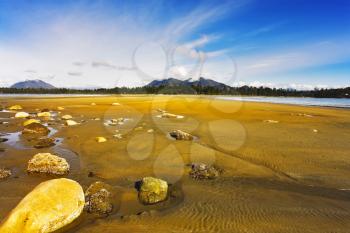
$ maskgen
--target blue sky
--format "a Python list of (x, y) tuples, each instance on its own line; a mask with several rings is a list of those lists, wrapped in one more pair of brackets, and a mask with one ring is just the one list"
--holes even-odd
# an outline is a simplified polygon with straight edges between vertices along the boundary
[(0, 0), (0, 86), (8, 86), (17, 81), (28, 79), (40, 79), (62, 87), (91, 87), (140, 86), (152, 80), (173, 76), (180, 79), (197, 78), (201, 76), (234, 85), (247, 85), (279, 87), (291, 87), (299, 89), (308, 89), (316, 87), (331, 87), (350, 86), (350, 1), (344, 0), (321, 1), (281, 0), (256, 1), (252, 0), (212, 1), (84, 1), (32, 1)]

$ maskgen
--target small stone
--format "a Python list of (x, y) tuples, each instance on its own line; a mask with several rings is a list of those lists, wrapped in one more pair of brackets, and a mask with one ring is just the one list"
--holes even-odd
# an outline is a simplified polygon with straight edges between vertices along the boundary
[(318, 133), (318, 130), (317, 129), (313, 129), (314, 134), (315, 133)]
[(194, 136), (190, 134), (180, 130), (175, 130), (169, 133), (171, 137), (175, 138), (177, 140), (193, 140), (194, 138)]
[(15, 118), (25, 118), (29, 117), (29, 113), (25, 112), (18, 112), (15, 114)]
[(153, 133), (155, 131), (152, 129), (147, 130), (148, 133)]
[(112, 103), (113, 106), (120, 106), (120, 103), (114, 102), (116, 103)]
[(14, 105), (8, 108), (10, 110), (22, 110), (23, 109), (21, 105)]
[(274, 124), (279, 123), (279, 121), (273, 120), (266, 120), (263, 122), (267, 123), (271, 123)]
[(133, 130), (138, 131), (139, 131), (143, 129), (143, 128), (144, 127), (141, 126), (137, 127)]
[(105, 183), (98, 181), (89, 186), (89, 187), (85, 192), (85, 210), (89, 213), (95, 213), (101, 215), (107, 215), (112, 212), (113, 208), (112, 199), (112, 186), (109, 185)]
[(214, 179), (218, 177), (222, 171), (214, 166), (208, 165), (201, 163), (197, 163), (199, 164), (192, 164), (191, 167), (190, 177), (191, 177), (194, 179)]
[(3, 168), (0, 168), (0, 179), (4, 179), (12, 175), (12, 174), (11, 170)]
[(22, 132), (22, 134), (41, 134), (45, 135), (49, 133), (50, 131), (47, 127), (39, 123), (32, 123), (30, 124), (25, 126)]
[(122, 134), (117, 134), (113, 135), (113, 137), (118, 139), (122, 139)]
[(69, 120), (73, 118), (71, 115), (65, 115), (60, 118), (64, 120)]
[(95, 106), (97, 104), (95, 103), (91, 103), (92, 106)]
[(11, 212), (0, 227), (0, 233), (45, 233), (54, 232), (74, 221), (82, 213), (84, 206), (84, 193), (81, 186), (75, 181), (63, 178), (61, 179), (52, 179), (44, 182), (35, 187), (31, 192), (24, 197), (21, 201)]
[(36, 116), (41, 117), (51, 117), (51, 113), (49, 112), (41, 112), (36, 114), (38, 115)]
[(98, 143), (102, 143), (107, 141), (107, 139), (103, 137), (96, 137), (95, 139)]
[(70, 168), (70, 167), (66, 160), (65, 159), (55, 155), (48, 153), (39, 153), (35, 155), (34, 155), (32, 159), (30, 159), (28, 163), (27, 170), (30, 173), (42, 173), (58, 175), (63, 175), (68, 173)]
[(40, 125), (40, 121), (35, 119), (28, 119), (30, 120), (26, 120), (23, 124), (23, 126), (25, 126), (29, 125), (33, 123), (39, 123)]
[(72, 120), (66, 120), (66, 125), (69, 126), (74, 126), (78, 124), (76, 121)]
[(51, 138), (39, 138), (39, 141), (33, 146), (38, 149), (43, 148), (50, 147), (55, 145), (55, 139)]
[(154, 204), (163, 201), (167, 198), (168, 185), (166, 181), (159, 179), (151, 177), (146, 177), (144, 178), (143, 178), (140, 184), (138, 196), (140, 201), (144, 204)]
[(66, 108), (60, 106), (56, 108), (58, 109), (56, 110), (62, 111)]

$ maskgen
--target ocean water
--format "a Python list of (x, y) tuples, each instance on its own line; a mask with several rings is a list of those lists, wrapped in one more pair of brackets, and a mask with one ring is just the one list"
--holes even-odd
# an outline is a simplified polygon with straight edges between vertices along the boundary
[(346, 108), (350, 108), (350, 98), (345, 99), (345, 98), (340, 99), (336, 98), (320, 98), (298, 97), (249, 97), (229, 96), (217, 96), (216, 99), (229, 100), (237, 101), (256, 102), (264, 102), (269, 103), (288, 104), (298, 105), (311, 106), (316, 106), (333, 107)]

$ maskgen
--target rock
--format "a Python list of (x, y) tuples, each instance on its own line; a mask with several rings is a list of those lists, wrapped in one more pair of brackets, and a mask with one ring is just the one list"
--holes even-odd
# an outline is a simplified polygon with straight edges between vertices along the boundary
[(98, 143), (102, 143), (107, 141), (107, 139), (103, 137), (96, 137), (95, 139)]
[(194, 136), (190, 134), (180, 130), (175, 130), (169, 133), (171, 137), (175, 138), (177, 140), (193, 140), (194, 138)]
[(114, 102), (116, 103), (112, 103), (113, 106), (120, 106), (120, 103)]
[(6, 138), (0, 138), (0, 143), (8, 141), (8, 139)]
[(92, 106), (95, 106), (97, 104), (95, 103), (91, 103)]
[(60, 106), (56, 108), (58, 109), (56, 110), (61, 111), (65, 109), (65, 108)]
[(99, 118), (95, 118), (92, 120), (98, 121), (101, 119)]
[(147, 130), (148, 133), (153, 133), (155, 131), (152, 129)]
[(164, 112), (159, 116), (162, 118), (174, 118), (181, 119), (185, 117), (181, 115), (179, 115), (174, 114), (170, 113)]
[(51, 117), (51, 113), (49, 112), (41, 112), (36, 114), (38, 115), (36, 116), (41, 117)]
[(0, 179), (3, 179), (8, 177), (12, 175), (12, 174), (11, 170), (3, 168), (0, 168)]
[(55, 139), (51, 138), (47, 138), (46, 137), (42, 138), (39, 138), (38, 142), (33, 146), (38, 149), (43, 148), (50, 147), (55, 145)]
[(30, 120), (26, 120), (23, 124), (23, 126), (25, 126), (29, 125), (33, 123), (39, 123), (40, 125), (40, 121), (35, 119), (28, 119)]
[(29, 117), (29, 113), (25, 112), (18, 112), (15, 114), (15, 118), (25, 118)]
[(140, 201), (144, 204), (154, 204), (162, 201), (166, 199), (167, 197), (168, 185), (166, 181), (159, 179), (151, 177), (147, 177), (143, 178), (140, 184), (138, 196)]
[(66, 125), (69, 126), (73, 126), (78, 124), (76, 121), (72, 120), (66, 120)]
[(33, 156), (33, 158), (29, 160), (27, 168), (28, 173), (42, 173), (58, 175), (63, 175), (68, 173), (70, 168), (70, 166), (69, 165), (65, 159), (55, 155), (48, 153), (39, 153)]
[(190, 177), (194, 178), (195, 179), (213, 179), (219, 176), (222, 171), (214, 166), (208, 165), (201, 163), (197, 164), (192, 164), (191, 166)]
[(317, 129), (313, 129), (314, 134), (315, 133), (318, 133), (318, 130)]
[(85, 192), (85, 210), (89, 213), (95, 213), (101, 215), (107, 215), (112, 212), (113, 208), (112, 199), (112, 187), (109, 185), (99, 181), (97, 181), (89, 186), (89, 187)]
[(41, 183), (37, 186), (28, 194), (20, 202), (11, 212), (0, 227), (0, 233), (46, 233), (55, 231), (67, 225), (75, 220), (82, 213), (84, 206), (84, 193), (81, 186), (75, 181), (63, 178), (61, 179), (54, 179)]
[(14, 105), (10, 107), (9, 106), (8, 110), (22, 110), (23, 109), (21, 105)]
[(113, 135), (113, 137), (118, 139), (122, 139), (122, 134), (117, 134)]
[(65, 115), (61, 117), (63, 120), (69, 120), (73, 118), (71, 115)]
[(30, 124), (25, 126), (22, 132), (22, 134), (41, 134), (45, 135), (49, 133), (50, 131), (47, 127), (39, 123), (32, 123)]
[(137, 127), (133, 130), (138, 131), (143, 130), (143, 127), (141, 126)]
[(268, 123), (273, 123), (274, 124), (279, 123), (279, 121), (273, 120), (266, 120), (263, 122)]

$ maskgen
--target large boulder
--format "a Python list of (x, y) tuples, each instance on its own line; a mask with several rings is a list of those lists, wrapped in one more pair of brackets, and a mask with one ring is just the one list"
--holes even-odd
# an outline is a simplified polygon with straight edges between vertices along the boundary
[(167, 182), (163, 180), (151, 177), (147, 177), (143, 178), (138, 187), (139, 191), (138, 196), (140, 201), (144, 204), (154, 204), (163, 201), (167, 198), (168, 186)]
[(63, 175), (68, 173), (70, 168), (70, 166), (66, 160), (65, 159), (55, 155), (48, 153), (39, 153), (35, 155), (34, 155), (32, 159), (30, 159), (28, 163), (27, 170), (30, 173), (43, 173), (57, 175)]
[(35, 122), (25, 126), (22, 132), (22, 134), (40, 134), (47, 135), (50, 131), (47, 127), (39, 123), (38, 123)]
[(113, 194), (113, 187), (105, 183), (98, 181), (89, 186), (89, 187), (85, 192), (85, 198), (86, 202), (85, 204), (85, 208), (88, 213), (94, 213), (100, 215), (107, 215), (112, 212), (113, 208), (112, 197), (113, 197), (112, 192)]
[(42, 183), (37, 186), (28, 194), (21, 201), (11, 212), (0, 227), (0, 233), (46, 233), (55, 231), (74, 221), (82, 213), (84, 206), (84, 193), (82, 187), (75, 181), (63, 178), (61, 179), (53, 179)]
[(169, 135), (173, 138), (177, 140), (193, 140), (194, 138), (194, 136), (190, 134), (180, 130), (175, 130), (169, 133)]

